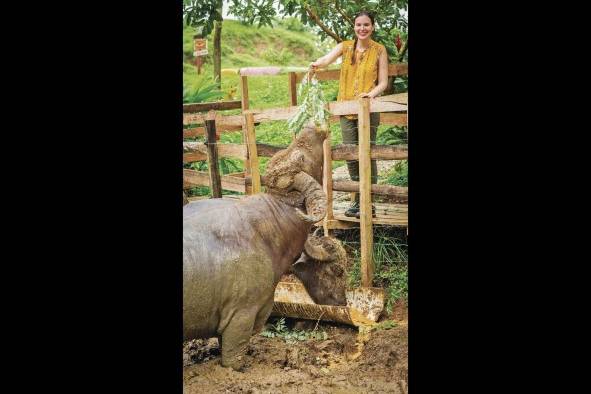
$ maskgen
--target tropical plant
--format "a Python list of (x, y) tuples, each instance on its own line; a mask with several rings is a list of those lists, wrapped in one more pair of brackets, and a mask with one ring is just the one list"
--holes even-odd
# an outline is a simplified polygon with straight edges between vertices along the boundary
[(196, 103), (212, 101), (223, 98), (224, 94), (223, 92), (219, 90), (217, 84), (209, 77), (203, 75), (202, 77), (198, 78), (190, 85), (183, 86), (183, 103)]

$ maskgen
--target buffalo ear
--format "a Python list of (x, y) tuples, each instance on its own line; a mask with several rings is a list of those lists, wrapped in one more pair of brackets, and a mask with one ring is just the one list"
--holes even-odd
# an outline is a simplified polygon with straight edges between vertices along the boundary
[(300, 270), (304, 268), (304, 264), (308, 262), (310, 259), (309, 255), (308, 257), (305, 252), (302, 252), (300, 256), (296, 262), (292, 264), (291, 269), (295, 272), (299, 272)]

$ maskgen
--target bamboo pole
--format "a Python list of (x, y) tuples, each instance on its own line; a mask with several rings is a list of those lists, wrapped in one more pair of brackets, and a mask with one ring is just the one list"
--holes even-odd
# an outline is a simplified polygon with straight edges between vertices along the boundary
[(373, 234), (372, 221), (371, 198), (371, 170), (370, 147), (370, 137), (369, 98), (361, 98), (359, 101), (358, 126), (359, 138), (359, 174), (360, 178), (359, 182), (360, 192), (360, 226), (361, 248), (361, 278), (362, 286), (371, 288), (372, 284), (374, 271), (373, 258)]

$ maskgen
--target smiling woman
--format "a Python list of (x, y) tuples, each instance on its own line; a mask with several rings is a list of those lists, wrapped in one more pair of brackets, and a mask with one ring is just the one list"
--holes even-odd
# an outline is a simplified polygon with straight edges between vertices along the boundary
[[(340, 75), (339, 90), (337, 101), (345, 101), (363, 97), (374, 98), (381, 94), (388, 86), (388, 56), (385, 47), (371, 39), (372, 34), (375, 28), (374, 19), (371, 14), (365, 11), (361, 11), (353, 18), (355, 39), (341, 42), (326, 55), (310, 64), (311, 69), (326, 67), (342, 56), (342, 63)], [(342, 131), (343, 143), (348, 144), (358, 144), (358, 124), (356, 115), (348, 115), (340, 117), (340, 122)], [(370, 113), (370, 143), (374, 146), (379, 122), (379, 113)], [(358, 161), (347, 161), (348, 170), (352, 181), (359, 181), (359, 166)], [(357, 193), (351, 207), (345, 212), (346, 216), (359, 216), (359, 198)], [(371, 161), (371, 184), (377, 183), (377, 169), (376, 160)], [(372, 213), (376, 210), (372, 207)]]

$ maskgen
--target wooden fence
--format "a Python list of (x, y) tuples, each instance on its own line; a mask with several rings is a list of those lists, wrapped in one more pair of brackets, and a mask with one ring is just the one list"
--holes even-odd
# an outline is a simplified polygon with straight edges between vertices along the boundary
[[(183, 162), (208, 160), (208, 172), (184, 169), (183, 184), (185, 189), (197, 186), (210, 186), (214, 197), (221, 197), (222, 189), (249, 194), (258, 193), (265, 184), (265, 178), (260, 173), (258, 157), (270, 157), (285, 147), (277, 147), (256, 142), (255, 125), (269, 121), (288, 120), (297, 110), (296, 86), (306, 73), (291, 72), (287, 75), (292, 106), (284, 108), (254, 109), (249, 108), (248, 75), (240, 75), (242, 96), (240, 101), (216, 103), (184, 104), (183, 126), (183, 137), (206, 136), (206, 143), (183, 142)], [(343, 218), (335, 219), (333, 211), (333, 191), (360, 192), (360, 214), (362, 286), (371, 286), (373, 275), (373, 239), (371, 203), (371, 193), (390, 195), (405, 204), (408, 200), (408, 188), (389, 185), (371, 185), (371, 160), (403, 160), (408, 158), (407, 145), (370, 145), (369, 113), (380, 112), (380, 125), (407, 126), (407, 92), (370, 99), (364, 99), (327, 103), (331, 116), (330, 121), (336, 121), (340, 115), (357, 114), (359, 121), (359, 145), (338, 145), (331, 148), (330, 133), (324, 143), (323, 184), (328, 204), (326, 217), (321, 224), (326, 234), (332, 229), (349, 227)], [(359, 181), (332, 182), (332, 160), (359, 160)], [(217, 160), (225, 157), (241, 159), (244, 163), (244, 172), (220, 176)], [(243, 142), (239, 144), (218, 144), (220, 133), (242, 131)], [(389, 64), (388, 76), (401, 76), (409, 74), (407, 64)], [(316, 76), (319, 80), (339, 80), (339, 70), (317, 71)], [(216, 110), (241, 108), (241, 115), (220, 115)], [(352, 222), (357, 219), (345, 219)]]

